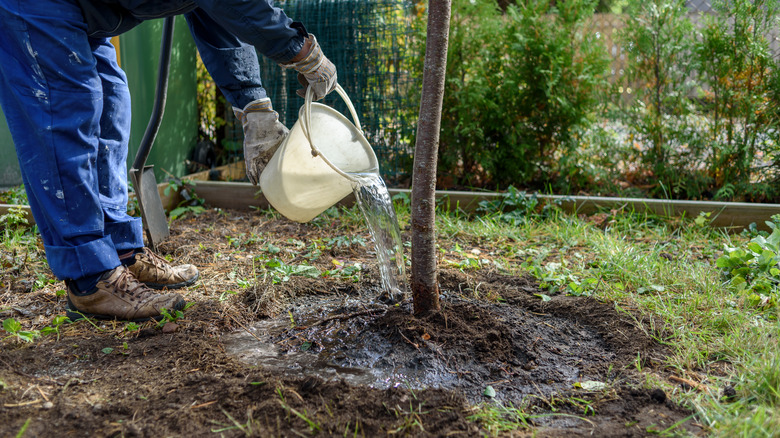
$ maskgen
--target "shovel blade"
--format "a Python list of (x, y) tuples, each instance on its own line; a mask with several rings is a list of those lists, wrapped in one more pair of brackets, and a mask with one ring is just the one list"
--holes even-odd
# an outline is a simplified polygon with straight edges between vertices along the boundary
[(158, 190), (155, 176), (153, 170), (153, 166), (145, 166), (142, 170), (134, 169), (129, 170), (133, 181), (145, 231), (150, 244), (153, 249), (157, 249), (158, 245), (170, 235), (167, 220)]

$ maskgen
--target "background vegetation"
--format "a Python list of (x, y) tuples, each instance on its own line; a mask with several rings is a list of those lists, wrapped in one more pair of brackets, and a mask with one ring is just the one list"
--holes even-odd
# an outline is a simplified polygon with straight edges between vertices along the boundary
[[(526, 0), (504, 5), (492, 0), (454, 0), (440, 154), (440, 188), (469, 187), (506, 189), (509, 185), (564, 194), (576, 192), (689, 199), (708, 199), (777, 202), (780, 198), (778, 179), (778, 94), (780, 83), (776, 49), (771, 46), (778, 16), (778, 0), (715, 2), (715, 14), (691, 13), (682, 0), (599, 2), (588, 0)], [(609, 46), (593, 26), (601, 11), (619, 11), (616, 38), (624, 65), (616, 75)], [(631, 94), (617, 92), (616, 76), (630, 83)], [(420, 49), (424, 22), (419, 18), (413, 23)], [(422, 58), (409, 68), (413, 78), (421, 77)]]
[[(438, 188), (505, 190), (509, 187), (560, 194), (580, 194), (760, 202), (780, 202), (779, 126), (780, 79), (777, 34), (779, 0), (713, 0), (713, 9), (705, 13), (691, 9), (686, 0), (453, 0), (439, 159)], [(323, 24), (314, 16), (298, 17), (314, 24), (339, 70), (339, 77), (358, 108), (366, 135), (377, 152), (383, 176), (390, 186), (409, 187), (424, 56), (426, 3), (385, 0), (355, 11), (355, 3), (345, 0), (321, 12)], [(240, 159), (241, 131), (207, 73), (199, 66), (200, 133), (203, 140), (192, 159), (210, 166)], [(293, 96), (297, 85), (274, 64), (263, 67), (263, 80), (269, 90), (275, 90), (274, 105), (292, 126), (301, 101)], [(336, 26), (325, 23), (349, 14), (349, 36), (330, 34)], [(309, 11), (303, 1), (289, 1), (286, 7), (292, 15)], [(326, 102), (344, 110), (336, 99)], [(196, 158), (206, 154), (211, 161)]]

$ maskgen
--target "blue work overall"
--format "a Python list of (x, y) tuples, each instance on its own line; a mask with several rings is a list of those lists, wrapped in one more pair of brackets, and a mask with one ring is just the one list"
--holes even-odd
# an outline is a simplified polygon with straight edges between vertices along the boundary
[[(116, 53), (107, 37), (126, 30), (151, 16), (133, 14), (119, 7), (179, 3), (176, 13), (184, 12), (200, 53), (213, 78), (233, 106), (242, 108), (251, 101), (267, 97), (260, 81), (256, 49), (276, 62), (287, 62), (301, 50), (306, 32), (302, 25), (294, 22), (268, 1), (212, 0), (168, 2), (142, 1), (95, 1), (93, 9), (85, 8), (86, 0), (0, 0), (0, 102), (13, 138), (30, 207), (41, 234), (51, 271), (60, 279), (77, 279), (92, 276), (120, 265), (118, 254), (143, 247), (142, 220), (127, 215), (127, 157), (131, 118), (130, 96), (125, 75), (117, 64)], [(89, 18), (102, 17), (100, 7), (117, 3), (106, 17), (118, 19), (126, 27), (100, 28), (101, 22)]]

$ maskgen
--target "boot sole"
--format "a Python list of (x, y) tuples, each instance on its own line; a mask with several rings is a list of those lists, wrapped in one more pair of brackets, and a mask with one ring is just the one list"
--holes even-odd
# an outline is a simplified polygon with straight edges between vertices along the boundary
[(174, 284), (163, 284), (151, 283), (143, 282), (143, 284), (150, 288), (157, 290), (168, 289), (179, 289), (194, 284), (199, 278), (199, 272), (195, 277), (189, 280), (182, 282)]
[[(164, 318), (162, 314), (155, 316), (132, 319), (126, 319), (111, 315), (95, 314), (80, 311), (74, 307), (69, 298), (67, 298), (66, 315), (72, 323), (86, 318), (91, 318), (101, 320), (112, 320), (132, 322), (142, 322), (153, 321), (158, 322)], [(183, 300), (182, 300), (174, 306), (173, 310), (181, 310), (188, 304)]]

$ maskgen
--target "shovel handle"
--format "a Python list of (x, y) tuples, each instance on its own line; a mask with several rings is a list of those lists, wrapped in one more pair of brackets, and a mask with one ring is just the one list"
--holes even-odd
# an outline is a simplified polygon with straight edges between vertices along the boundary
[(163, 114), (167, 96), (167, 91), (170, 67), (171, 52), (174, 27), (174, 17), (166, 17), (164, 21), (160, 55), (158, 76), (155, 93), (155, 99), (152, 114), (141, 142), (132, 168), (141, 172), (144, 168), (160, 126)]
[[(330, 167), (336, 172), (345, 178), (353, 182), (357, 181), (356, 177), (344, 172), (336, 166), (332, 164), (326, 156), (321, 153), (312, 140), (310, 135), (311, 129), (311, 106), (313, 98), (313, 89), (309, 85), (306, 90), (303, 116), (303, 132), (309, 142), (313, 155), (318, 156)], [(363, 133), (357, 113), (351, 101), (346, 93), (340, 85), (336, 83), (335, 91), (339, 94), (346, 104), (352, 116), (355, 125), (361, 135), (363, 135)]]

